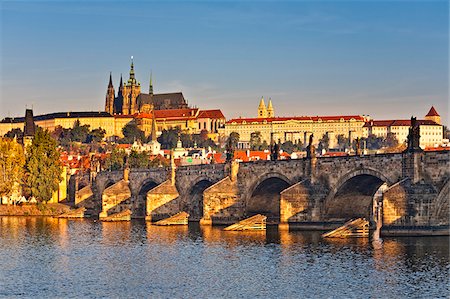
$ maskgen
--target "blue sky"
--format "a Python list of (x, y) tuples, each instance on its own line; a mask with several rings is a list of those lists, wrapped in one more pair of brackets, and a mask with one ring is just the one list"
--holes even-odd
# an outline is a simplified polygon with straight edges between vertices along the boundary
[(110, 70), (117, 90), (120, 72), (128, 79), (130, 56), (134, 56), (136, 75), (146, 93), (151, 70), (156, 93), (182, 90), (189, 103), (205, 109), (221, 108), (227, 118), (256, 116), (256, 109), (261, 96), (273, 98), (276, 116), (356, 114), (368, 114), (376, 119), (409, 118), (412, 114), (422, 118), (433, 104), (448, 125), (449, 67), (449, 1), (355, 1), (193, 1), (140, 1), (136, 2), (106, 1), (1, 1), (1, 90), (0, 117), (23, 115), (25, 107), (33, 105), (36, 114), (61, 111), (102, 110)]

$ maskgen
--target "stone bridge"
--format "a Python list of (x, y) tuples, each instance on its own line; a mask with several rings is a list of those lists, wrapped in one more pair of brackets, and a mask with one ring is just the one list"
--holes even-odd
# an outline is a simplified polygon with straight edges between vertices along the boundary
[(77, 177), (71, 187), (76, 205), (88, 207), (94, 215), (100, 212), (100, 217), (127, 209), (131, 209), (133, 217), (156, 221), (183, 211), (189, 212), (190, 221), (199, 221), (203, 224), (229, 224), (258, 213), (268, 216), (268, 222), (285, 226), (307, 229), (327, 229), (338, 225), (351, 218), (360, 217), (373, 219), (374, 202), (382, 203), (384, 233), (403, 234), (417, 233), (430, 234), (442, 232), (448, 234), (450, 151), (431, 151), (359, 156), (304, 158), (306, 159), (217, 164), (140, 170), (103, 172)]

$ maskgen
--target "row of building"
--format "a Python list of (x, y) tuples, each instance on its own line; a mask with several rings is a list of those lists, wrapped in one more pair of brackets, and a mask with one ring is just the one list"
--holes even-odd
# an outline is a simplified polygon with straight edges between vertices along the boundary
[[(396, 136), (400, 144), (405, 142), (411, 125), (411, 120), (373, 120), (365, 115), (311, 116), (276, 117), (271, 98), (266, 106), (263, 98), (260, 99), (256, 118), (238, 118), (226, 120), (221, 110), (204, 110), (190, 107), (181, 92), (154, 94), (152, 80), (150, 76), (149, 93), (141, 93), (141, 84), (135, 79), (134, 64), (132, 60), (130, 69), (129, 78), (125, 84), (121, 77), (118, 92), (115, 92), (111, 73), (109, 79), (105, 101), (105, 111), (91, 112), (61, 112), (35, 116), (34, 120), (37, 125), (52, 131), (58, 127), (67, 128), (72, 128), (77, 120), (82, 125), (89, 125), (91, 129), (101, 128), (106, 131), (106, 137), (123, 137), (122, 129), (128, 124), (134, 122), (148, 137), (152, 132), (154, 126), (158, 136), (164, 129), (178, 128), (187, 133), (198, 134), (205, 129), (213, 140), (218, 141), (220, 136), (226, 137), (234, 131), (240, 135), (239, 148), (249, 148), (251, 133), (260, 132), (262, 141), (269, 143), (272, 141), (279, 142), (291, 141), (297, 143), (307, 144), (311, 135), (315, 135), (313, 140), (316, 145), (324, 135), (328, 136), (330, 149), (337, 146), (337, 136), (342, 135), (346, 137), (351, 141), (357, 138), (367, 137), (372, 134), (378, 137), (385, 137), (390, 133)], [(441, 124), (440, 116), (432, 106), (423, 119), (418, 120), (421, 135), (420, 146), (424, 148), (438, 146), (443, 143), (443, 128)], [(25, 117), (12, 118), (8, 117), (0, 121), (0, 137), (15, 128), (24, 129)]]

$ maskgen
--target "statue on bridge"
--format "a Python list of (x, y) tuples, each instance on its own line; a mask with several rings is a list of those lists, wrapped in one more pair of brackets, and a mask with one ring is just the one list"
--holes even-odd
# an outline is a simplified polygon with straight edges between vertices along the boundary
[(359, 156), (360, 155), (361, 155), (360, 141), (361, 141), (359, 137), (358, 136), (355, 140), (355, 155)]
[(419, 124), (417, 121), (416, 117), (411, 117), (411, 124), (407, 138), (407, 147), (406, 152), (414, 152), (423, 151), (420, 147), (420, 129)]
[(280, 146), (280, 140), (279, 143), (277, 143), (275, 142), (273, 146), (271, 148), (271, 152), (270, 159), (273, 160), (278, 160), (279, 156)]
[(313, 139), (314, 135), (312, 133), (309, 137), (309, 143), (307, 147), (306, 148), (306, 152), (307, 156), (306, 157), (310, 159), (316, 157), (315, 148), (315, 146), (313, 144)]

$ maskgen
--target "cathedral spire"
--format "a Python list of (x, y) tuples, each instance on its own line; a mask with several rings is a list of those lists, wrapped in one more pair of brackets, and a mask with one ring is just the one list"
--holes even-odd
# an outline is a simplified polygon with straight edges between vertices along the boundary
[(152, 73), (151, 71), (150, 77), (149, 90), (149, 94), (153, 95), (153, 90), (152, 77)]
[(128, 81), (130, 83), (134, 85), (135, 83), (136, 85), (136, 82), (134, 68), (133, 56), (131, 56), (131, 62), (130, 73), (130, 77)]
[(152, 112), (152, 123), (151, 132), (151, 136), (150, 140), (154, 142), (157, 141), (156, 130), (156, 119), (155, 114), (153, 109)]
[(108, 87), (113, 87), (112, 78), (112, 72), (110, 72), (110, 75)]

